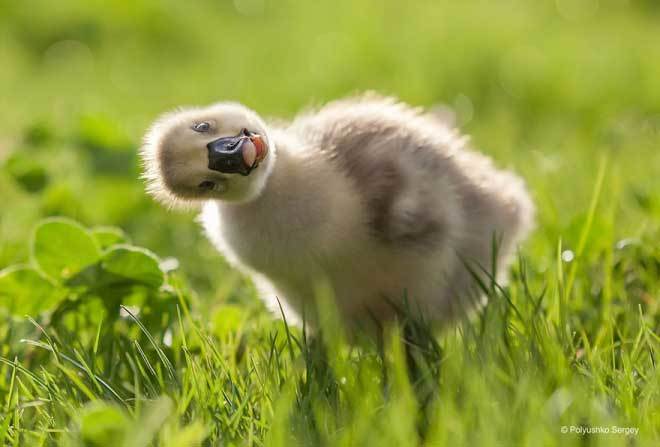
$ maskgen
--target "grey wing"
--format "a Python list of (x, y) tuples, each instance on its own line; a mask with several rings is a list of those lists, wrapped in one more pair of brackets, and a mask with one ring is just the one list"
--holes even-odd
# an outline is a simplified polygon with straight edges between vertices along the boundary
[(313, 115), (303, 118), (301, 124), (314, 139), (314, 143), (340, 167), (354, 183), (368, 208), (369, 224), (375, 236), (386, 243), (422, 246), (434, 246), (446, 236), (448, 222), (446, 216), (438, 206), (438, 198), (448, 186), (443, 175), (445, 153), (437, 148), (438, 129), (414, 110), (388, 99), (364, 100), (357, 99), (333, 103)]

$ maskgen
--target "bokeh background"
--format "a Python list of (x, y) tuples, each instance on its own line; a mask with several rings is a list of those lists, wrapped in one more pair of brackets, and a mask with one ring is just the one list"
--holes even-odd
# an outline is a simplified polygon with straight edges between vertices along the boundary
[(194, 213), (168, 212), (144, 194), (137, 153), (145, 129), (159, 114), (180, 105), (206, 104), (222, 100), (239, 100), (267, 117), (292, 118), (298, 110), (368, 89), (394, 95), (416, 106), (451, 108), (459, 127), (471, 136), (474, 146), (493, 156), (501, 166), (514, 168), (525, 177), (539, 206), (538, 228), (526, 251), (538, 272), (553, 264), (559, 237), (568, 263), (585, 219), (600, 159), (609, 159), (603, 195), (610, 220), (595, 222), (595, 231), (612, 237), (592, 238), (592, 245), (659, 231), (660, 203), (660, 3), (652, 0), (517, 0), (423, 1), (343, 0), (317, 2), (254, 0), (144, 1), (0, 0), (0, 268), (28, 259), (28, 240), (34, 224), (44, 216), (65, 215), (89, 225), (118, 225), (139, 245), (150, 248), (163, 257), (175, 257), (193, 289), (207, 302), (244, 299), (252, 295), (249, 283), (226, 267), (194, 224)]

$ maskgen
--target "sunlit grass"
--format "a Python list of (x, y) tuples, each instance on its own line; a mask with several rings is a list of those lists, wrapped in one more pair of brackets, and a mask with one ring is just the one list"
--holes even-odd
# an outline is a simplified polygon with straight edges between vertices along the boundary
[[(655, 445), (660, 437), (660, 376), (658, 372), (660, 269), (660, 17), (655, 1), (420, 1), (406, 6), (394, 1), (276, 2), (255, 0), (170, 2), (37, 1), (0, 3), (0, 269), (35, 262), (30, 243), (36, 224), (48, 216), (68, 216), (88, 227), (115, 225), (125, 230), (120, 240), (178, 260), (179, 270), (164, 273), (164, 289), (138, 275), (129, 279), (130, 289), (107, 287), (102, 302), (71, 299), (51, 314), (44, 302), (0, 302), (0, 439), (11, 445), (197, 445), (531, 445)], [(522, 249), (508, 287), (485, 286), (490, 304), (469, 320), (440, 331), (406, 319), (377, 338), (342, 337), (330, 305), (320, 335), (288, 327), (265, 313), (248, 281), (229, 268), (201, 234), (192, 214), (169, 213), (152, 202), (143, 191), (135, 152), (146, 127), (156, 115), (171, 107), (229, 99), (242, 101), (264, 115), (288, 117), (307, 106), (370, 88), (394, 95), (415, 105), (453, 107), (460, 127), (472, 136), (472, 144), (525, 176), (538, 208), (536, 231)], [(560, 427), (637, 427), (638, 434), (563, 435)], [(88, 275), (73, 287), (57, 285), (69, 298), (90, 296)], [(30, 293), (48, 293), (50, 285), (35, 277)]]

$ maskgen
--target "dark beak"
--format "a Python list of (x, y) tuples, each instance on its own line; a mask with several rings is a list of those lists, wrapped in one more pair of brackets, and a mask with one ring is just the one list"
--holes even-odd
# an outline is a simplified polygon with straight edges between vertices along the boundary
[(246, 165), (242, 152), (242, 145), (250, 139), (243, 131), (239, 135), (232, 137), (223, 137), (212, 141), (207, 144), (209, 164), (207, 168), (223, 173), (237, 173), (245, 176), (249, 174), (253, 167)]
[(268, 152), (268, 146), (261, 135), (243, 129), (238, 135), (231, 137), (223, 137), (212, 141), (207, 144), (209, 164), (208, 162), (208, 168), (222, 173), (237, 173), (246, 176), (250, 174), (266, 156)]

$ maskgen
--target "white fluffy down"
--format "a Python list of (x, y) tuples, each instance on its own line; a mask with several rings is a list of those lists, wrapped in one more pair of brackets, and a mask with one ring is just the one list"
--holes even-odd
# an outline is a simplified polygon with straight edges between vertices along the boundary
[[(302, 313), (313, 327), (316, 320), (314, 301), (319, 283), (330, 287), (340, 313), (351, 326), (369, 325), (374, 319), (384, 322), (393, 318), (404, 295), (413, 308), (436, 321), (447, 321), (474, 307), (480, 296), (468, 264), (484, 278), (493, 273), (503, 282), (517, 245), (527, 236), (533, 224), (533, 204), (522, 180), (511, 172), (496, 169), (489, 158), (466, 148), (466, 139), (437, 119), (389, 98), (368, 95), (334, 102), (314, 111), (304, 113), (288, 124), (268, 125), (246, 107), (234, 104), (186, 110), (167, 115), (154, 126), (145, 141), (143, 157), (151, 192), (166, 203), (202, 203), (200, 220), (208, 237), (233, 265), (252, 276), (266, 304), (279, 314), (279, 298), (290, 321), (298, 321)], [(205, 143), (219, 135), (232, 135), (242, 126), (267, 137), (269, 149), (267, 158), (249, 176), (223, 175), (207, 170)], [(188, 129), (199, 120), (213, 121), (216, 134), (199, 136)], [(209, 191), (194, 190), (201, 180), (215, 180), (224, 187)], [(497, 258), (498, 272), (491, 272), (493, 236), (498, 242)]]

